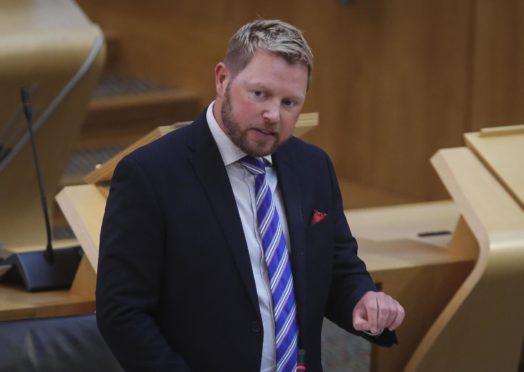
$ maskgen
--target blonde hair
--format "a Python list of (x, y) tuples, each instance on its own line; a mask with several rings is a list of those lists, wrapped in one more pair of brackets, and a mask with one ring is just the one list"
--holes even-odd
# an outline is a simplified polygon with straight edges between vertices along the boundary
[(234, 76), (244, 69), (253, 57), (257, 50), (263, 50), (277, 54), (281, 56), (290, 64), (304, 64), (308, 69), (308, 86), (311, 78), (313, 59), (313, 55), (311, 50), (301, 31), (295, 27), (285, 22), (278, 20), (270, 20), (258, 19), (241, 27), (232, 37), (225, 55), (224, 62)]

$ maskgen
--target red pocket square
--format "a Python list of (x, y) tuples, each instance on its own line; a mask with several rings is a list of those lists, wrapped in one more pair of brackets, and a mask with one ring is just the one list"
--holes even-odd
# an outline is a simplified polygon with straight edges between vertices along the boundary
[(318, 223), (322, 221), (327, 217), (327, 213), (321, 212), (317, 210), (313, 210), (313, 212), (311, 220), (311, 224), (313, 225)]

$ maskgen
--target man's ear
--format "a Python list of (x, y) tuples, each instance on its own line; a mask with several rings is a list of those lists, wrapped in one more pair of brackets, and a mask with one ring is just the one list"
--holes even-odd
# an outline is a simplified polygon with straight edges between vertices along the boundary
[(215, 70), (215, 81), (217, 98), (222, 98), (225, 92), (230, 76), (230, 72), (225, 63), (221, 62), (216, 65)]

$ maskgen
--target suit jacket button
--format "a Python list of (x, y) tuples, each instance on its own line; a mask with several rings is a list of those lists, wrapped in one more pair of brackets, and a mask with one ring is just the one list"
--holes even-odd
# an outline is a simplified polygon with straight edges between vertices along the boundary
[(253, 333), (260, 333), (261, 331), (261, 327), (260, 322), (256, 321), (253, 321), (251, 325), (251, 329)]

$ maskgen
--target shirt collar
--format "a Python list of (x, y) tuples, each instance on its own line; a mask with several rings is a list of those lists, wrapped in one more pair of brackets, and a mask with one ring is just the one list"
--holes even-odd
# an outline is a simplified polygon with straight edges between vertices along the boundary
[[(215, 102), (214, 100), (208, 107), (206, 113), (206, 118), (209, 128), (218, 148), (225, 166), (227, 166), (236, 162), (246, 156), (247, 154), (231, 141), (231, 140), (222, 129), (214, 116), (213, 109)], [(271, 165), (272, 163), (272, 155), (267, 155), (262, 158)]]

